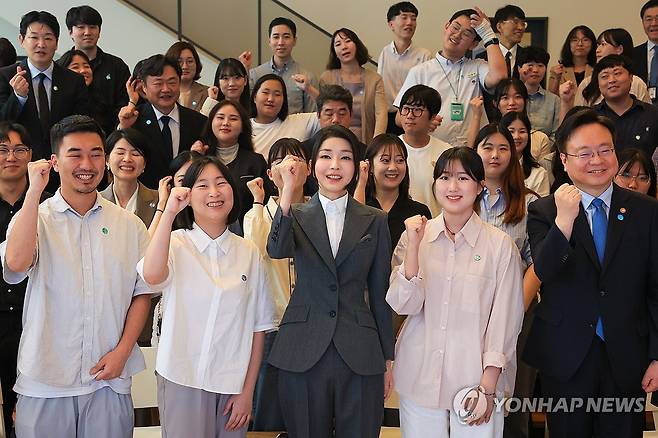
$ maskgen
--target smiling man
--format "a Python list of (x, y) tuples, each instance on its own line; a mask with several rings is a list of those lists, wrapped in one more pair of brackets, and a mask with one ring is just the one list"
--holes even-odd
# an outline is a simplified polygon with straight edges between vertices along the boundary
[(656, 92), (658, 85), (658, 57), (656, 52), (658, 48), (658, 0), (648, 0), (642, 7), (640, 13), (640, 17), (642, 21), (643, 29), (647, 37), (648, 41), (635, 47), (633, 53), (633, 61), (636, 74), (647, 83), (652, 100), (655, 104), (657, 100)]
[(53, 62), (53, 57), (58, 45), (59, 25), (56, 18), (50, 13), (43, 11), (30, 11), (21, 18), (18, 41), (27, 54), (27, 60), (0, 69), (0, 120), (11, 120), (19, 123), (26, 128), (33, 142), (33, 154), (35, 159), (48, 158), (51, 153), (49, 131), (52, 126), (64, 117), (74, 114), (89, 114), (88, 95), (83, 77)]
[[(18, 355), (18, 376), (14, 389), (19, 395), (16, 411), (16, 435), (22, 438), (53, 437), (104, 438), (130, 438), (133, 430), (133, 408), (130, 394), (131, 376), (144, 369), (144, 361), (136, 342), (146, 319), (150, 301), (150, 290), (136, 273), (135, 266), (144, 255), (149, 238), (145, 226), (137, 216), (103, 198), (96, 189), (104, 173), (105, 161), (103, 132), (97, 122), (87, 116), (69, 116), (53, 126), (51, 134), (54, 153), (48, 161), (42, 159), (27, 165), (29, 185), (20, 211), (10, 223), (6, 241), (0, 245), (3, 274), (6, 283), (18, 283), (28, 278), (23, 318), (24, 324)], [(56, 195), (40, 204), (42, 193), (48, 181), (51, 167), (60, 174), (61, 186)]]
[(251, 90), (259, 78), (267, 74), (276, 74), (283, 78), (286, 85), (288, 100), (288, 114), (307, 112), (313, 112), (316, 103), (310, 93), (301, 89), (293, 79), (294, 75), (304, 75), (313, 87), (317, 88), (318, 84), (314, 74), (307, 70), (293, 59), (292, 54), (293, 49), (297, 42), (297, 29), (295, 23), (288, 18), (278, 17), (270, 22), (268, 29), (269, 45), (272, 51), (272, 58), (264, 63), (248, 71)]

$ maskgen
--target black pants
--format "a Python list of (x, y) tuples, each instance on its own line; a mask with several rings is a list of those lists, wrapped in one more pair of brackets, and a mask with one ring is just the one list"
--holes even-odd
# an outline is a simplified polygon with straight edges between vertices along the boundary
[(0, 381), (2, 385), (3, 411), (6, 426), (6, 430), (10, 431), (13, 426), (12, 413), (16, 403), (17, 396), (13, 389), (16, 379), (18, 347), (22, 330), (21, 311), (13, 312), (0, 312)]
[(301, 373), (290, 372), (279, 369), (279, 390), (282, 412), (288, 434), (292, 438), (378, 438), (383, 418), (384, 388), (383, 374), (364, 376), (356, 374), (347, 366), (332, 343), (319, 361), (308, 371)]
[[(556, 399), (561, 397), (566, 399), (566, 405), (571, 407), (573, 398), (582, 398), (585, 405), (570, 412), (549, 412), (547, 417), (550, 438), (584, 437), (611, 438), (642, 438), (643, 432), (645, 401), (646, 395), (641, 388), (641, 382), (637, 381), (637, 392), (623, 392), (615, 383), (610, 367), (605, 344), (600, 338), (594, 335), (591, 347), (579, 369), (573, 377), (567, 381), (560, 381), (540, 373), (543, 397)], [(611, 405), (612, 409), (594, 413), (596, 405), (605, 407), (605, 398), (615, 398)], [(628, 403), (632, 408), (625, 411), (618, 408), (620, 403)], [(589, 413), (586, 404), (588, 397), (594, 400)]]

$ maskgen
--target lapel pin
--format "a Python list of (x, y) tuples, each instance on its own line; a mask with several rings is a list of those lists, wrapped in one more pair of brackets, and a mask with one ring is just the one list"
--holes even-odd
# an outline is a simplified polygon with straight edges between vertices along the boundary
[(152, 207), (150, 208), (155, 207), (156, 203), (155, 205), (155, 201), (154, 203), (153, 201), (149, 203), (149, 206)]
[(637, 135), (635, 136), (636, 140), (640, 140), (641, 139), (640, 135)]
[(108, 73), (106, 77), (106, 80), (111, 80), (111, 74)]
[(246, 282), (247, 280), (247, 276), (243, 274), (241, 277), (242, 281)]
[(626, 213), (627, 210), (626, 209), (622, 207), (621, 209), (620, 207), (620, 211), (619, 209), (620, 213), (624, 214), (622, 213)]
[(194, 100), (192, 103), (193, 106), (196, 106), (197, 104), (196, 100), (195, 102)]
[(152, 123), (151, 120), (146, 120), (146, 124), (149, 125)]
[(55, 91), (58, 91), (58, 87), (55, 85), (51, 88)]
[(617, 218), (619, 221), (623, 221), (624, 219), (624, 215), (620, 214), (619, 215), (618, 213)]
[(102, 228), (102, 232), (104, 235), (108, 235), (109, 231), (108, 228), (104, 227)]
[(480, 261), (481, 260), (481, 256), (476, 254), (474, 257), (475, 262), (476, 261)]

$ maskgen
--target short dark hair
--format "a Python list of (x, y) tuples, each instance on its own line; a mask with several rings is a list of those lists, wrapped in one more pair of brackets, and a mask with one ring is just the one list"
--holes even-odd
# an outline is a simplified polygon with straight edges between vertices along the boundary
[(566, 153), (566, 145), (573, 134), (577, 129), (590, 124), (597, 124), (607, 129), (610, 133), (613, 139), (615, 138), (615, 127), (611, 120), (606, 117), (600, 115), (595, 111), (591, 109), (576, 111), (573, 115), (566, 117), (557, 131), (556, 136), (555, 143), (557, 150), (561, 153)]
[(1, 37), (0, 40), (0, 67), (2, 67), (14, 64), (17, 60), (17, 53), (15, 48), (11, 42), (7, 38)]
[(198, 80), (201, 76), (200, 74), (202, 70), (202, 64), (198, 53), (194, 46), (190, 43), (185, 41), (177, 41), (166, 52), (165, 56), (171, 60), (177, 63), (182, 51), (186, 49), (191, 51), (196, 64), (196, 69), (194, 77), (194, 80)]
[(358, 147), (359, 141), (355, 134), (350, 130), (340, 125), (330, 125), (321, 129), (316, 136), (313, 146), (311, 160), (312, 176), (317, 179), (315, 173), (315, 167), (320, 149), (322, 145), (327, 139), (334, 138), (340, 138), (345, 140), (349, 143), (353, 154), (354, 170), (353, 177), (346, 187), (349, 193), (353, 193), (357, 183), (359, 174), (358, 161), (360, 156)]
[(644, 15), (647, 10), (651, 8), (658, 7), (658, 0), (648, 0), (642, 7), (640, 13), (640, 18), (644, 20)]
[(345, 103), (348, 107), (351, 114), (353, 106), (353, 96), (349, 91), (340, 85), (332, 84), (320, 85), (318, 98), (316, 100), (317, 113), (320, 114), (325, 103), (329, 101), (337, 101)]
[(72, 115), (64, 118), (52, 126), (50, 133), (51, 149), (54, 154), (58, 154), (60, 147), (65, 136), (74, 133), (95, 133), (100, 137), (103, 150), (105, 150), (105, 134), (99, 123), (91, 117), (84, 115)]
[(588, 26), (582, 25), (578, 25), (571, 29), (566, 38), (561, 49), (560, 58), (561, 64), (567, 67), (573, 67), (573, 54), (570, 47), (570, 40), (576, 36), (577, 32), (582, 32), (586, 38), (591, 39), (591, 48), (587, 58), (587, 64), (593, 67), (596, 63), (596, 38), (592, 30)]
[(604, 57), (595, 65), (593, 69), (590, 83), (584, 88), (582, 95), (586, 102), (594, 103), (601, 95), (598, 80), (600, 73), (605, 69), (619, 66), (627, 70), (632, 78), (633, 72), (632, 62), (631, 59), (624, 55), (617, 55), (613, 54)]
[(67, 69), (72, 62), (75, 56), (79, 56), (83, 58), (87, 63), (90, 63), (89, 57), (83, 51), (75, 49), (71, 49), (63, 54), (56, 62), (59, 65)]
[(639, 163), (650, 178), (650, 184), (647, 195), (655, 199), (657, 192), (657, 179), (656, 170), (651, 159), (647, 155), (644, 151), (636, 148), (628, 148), (620, 151), (617, 155), (619, 166), (618, 174), (623, 169), (628, 171), (635, 163)]
[(419, 84), (411, 87), (405, 91), (400, 101), (400, 111), (403, 105), (408, 105), (425, 106), (428, 111), (428, 115), (430, 119), (439, 113), (442, 104), (441, 97), (437, 90), (425, 85)]
[(133, 80), (137, 79), (142, 80), (142, 67), (145, 60), (142, 59), (137, 62), (134, 67), (132, 72), (132, 76)]
[(74, 26), (81, 25), (94, 25), (100, 28), (102, 25), (102, 18), (99, 12), (91, 6), (83, 5), (84, 6), (73, 7), (69, 9), (66, 15), (66, 25), (69, 31), (70, 32)]
[[(449, 20), (449, 23), (453, 22), (456, 19), (461, 16), (465, 16), (470, 19), (471, 15), (477, 15), (477, 11), (474, 9), (464, 9), (458, 11), (453, 14)], [(481, 41), (481, 38), (479, 34), (473, 30), (475, 34), (475, 40), (477, 41)]]
[(140, 69), (140, 77), (144, 82), (150, 76), (154, 77), (162, 75), (166, 66), (172, 67), (180, 79), (181, 74), (182, 74), (180, 65), (177, 62), (170, 59), (161, 54), (157, 54), (143, 60)]
[(32, 144), (30, 136), (28, 132), (23, 125), (15, 122), (9, 121), (0, 121), (0, 140), (9, 140), (9, 136), (10, 132), (16, 132), (19, 136), (23, 145), (31, 149), (32, 148)]
[(31, 11), (26, 14), (22, 16), (19, 27), (19, 32), (22, 37), (25, 37), (28, 28), (31, 24), (35, 23), (39, 23), (48, 26), (53, 32), (57, 40), (59, 37), (60, 29), (59, 24), (56, 17), (50, 13), (46, 11)]
[(398, 136), (387, 133), (376, 135), (368, 146), (365, 152), (364, 159), (369, 162), (371, 171), (368, 175), (368, 179), (366, 187), (366, 194), (367, 198), (373, 198), (376, 194), (376, 185), (372, 171), (374, 167), (374, 157), (384, 149), (388, 147), (397, 149), (404, 158), (406, 167), (406, 172), (398, 187), (399, 195), (402, 199), (410, 199), (409, 192), (410, 179), (409, 176), (409, 167), (407, 162), (408, 156), (408, 152), (403, 142)]
[(214, 86), (218, 87), (218, 101), (224, 100), (225, 98), (220, 86), (220, 78), (224, 75), (232, 76), (235, 75), (245, 78), (245, 85), (242, 93), (240, 97), (240, 103), (244, 109), (249, 110), (251, 106), (250, 101), (250, 90), (247, 70), (241, 62), (234, 58), (223, 58), (220, 62), (216, 70), (214, 80)]
[(239, 149), (253, 151), (252, 128), (250, 119), (244, 108), (238, 103), (227, 100), (223, 100), (214, 106), (208, 115), (201, 137), (205, 144), (209, 146), (207, 154), (214, 156), (219, 147), (219, 143), (212, 130), (212, 123), (218, 111), (225, 106), (233, 106), (239, 114), (241, 120), (242, 128), (237, 140)]
[(289, 138), (285, 137), (277, 140), (273, 143), (268, 153), (267, 161), (268, 167), (271, 167), (275, 160), (282, 159), (289, 154), (303, 159), (308, 163), (308, 159), (305, 155), (304, 150), (300, 141), (294, 138)]
[(389, 7), (387, 14), (387, 22), (391, 22), (394, 18), (402, 13), (412, 13), (418, 16), (419, 12), (417, 8), (413, 3), (407, 1), (403, 1), (394, 4)]
[(519, 6), (513, 5), (508, 4), (496, 10), (493, 20), (492, 25), (493, 28), (496, 29), (497, 24), (503, 21), (513, 18), (517, 18), (525, 20), (526, 18), (525, 12)]
[(131, 128), (120, 129), (116, 130), (109, 134), (106, 140), (106, 146), (105, 153), (109, 156), (118, 141), (122, 139), (126, 140), (135, 150), (137, 150), (144, 159), (146, 164), (148, 164), (150, 154), (148, 140), (145, 135), (136, 129), (131, 127)]
[(275, 17), (270, 23), (268, 29), (268, 36), (271, 36), (272, 30), (275, 26), (284, 25), (288, 27), (291, 31), (293, 38), (296, 38), (296, 33), (297, 31), (295, 23), (290, 19), (283, 17)]
[(512, 77), (503, 79), (496, 85), (494, 92), (493, 101), (495, 108), (496, 120), (501, 120), (502, 114), (498, 108), (500, 100), (511, 88), (515, 89), (522, 97), (524, 101), (524, 107), (523, 111), (527, 112), (528, 93), (527, 88), (523, 82), (520, 79)]
[(477, 153), (475, 149), (464, 146), (460, 147), (455, 147), (445, 150), (438, 158), (434, 167), (433, 176), (435, 182), (446, 170), (449, 164), (453, 161), (459, 161), (462, 165), (467, 175), (476, 182), (484, 181), (485, 177), (484, 165), (481, 158)]
[(269, 80), (274, 80), (280, 83), (282, 88), (282, 93), (283, 101), (282, 106), (277, 116), (282, 122), (287, 118), (288, 114), (288, 103), (287, 90), (286, 85), (283, 79), (277, 74), (270, 73), (265, 75), (264, 75), (257, 80), (251, 93), (250, 105), (251, 107), (251, 115), (256, 118), (257, 114), (257, 110), (255, 102), (255, 97), (263, 83)]
[(524, 64), (532, 62), (542, 64), (548, 66), (550, 59), (550, 55), (544, 48), (536, 46), (527, 46), (529, 47), (524, 47), (524, 49), (517, 52), (516, 66), (519, 67), (523, 66)]
[(371, 59), (367, 48), (354, 31), (346, 28), (340, 28), (333, 33), (330, 43), (330, 49), (329, 58), (326, 66), (327, 70), (338, 69), (341, 67), (340, 61), (336, 55), (334, 45), (336, 37), (340, 35), (350, 39), (356, 45), (356, 52), (355, 57), (359, 65), (362, 66)]
[[(237, 221), (240, 215), (241, 208), (238, 187), (228, 167), (221, 162), (217, 157), (207, 155), (194, 159), (186, 172), (182, 182), (182, 187), (187, 187), (191, 189), (206, 166), (211, 165), (215, 165), (230, 186), (233, 194), (233, 206), (227, 217), (226, 222), (227, 226)], [(187, 205), (177, 216), (177, 221), (181, 228), (192, 229), (194, 222), (194, 213), (191, 206)]]
[(195, 151), (186, 150), (179, 153), (169, 164), (167, 171), (167, 175), (173, 177), (183, 166), (189, 162), (199, 158), (203, 157), (203, 155)]

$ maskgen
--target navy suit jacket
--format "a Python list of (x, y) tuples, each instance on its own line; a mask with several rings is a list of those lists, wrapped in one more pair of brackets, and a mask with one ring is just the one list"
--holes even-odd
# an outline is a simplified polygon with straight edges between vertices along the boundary
[(647, 56), (648, 58), (647, 49), (647, 44), (646, 42), (635, 47), (633, 51), (633, 67), (636, 75), (638, 76), (648, 84), (649, 80), (648, 73)]
[(602, 318), (607, 352), (615, 381), (622, 390), (636, 393), (641, 390), (641, 381), (650, 360), (658, 358), (658, 200), (619, 187), (614, 185), (608, 222), (605, 254), (602, 266), (599, 262), (586, 214), (582, 206), (573, 226), (572, 236), (568, 241), (554, 223), (557, 212), (553, 194), (530, 204), (527, 224), (535, 272), (542, 282), (541, 299), (523, 356), (527, 363), (554, 378), (565, 381), (575, 374), (591, 346), (598, 317)]

